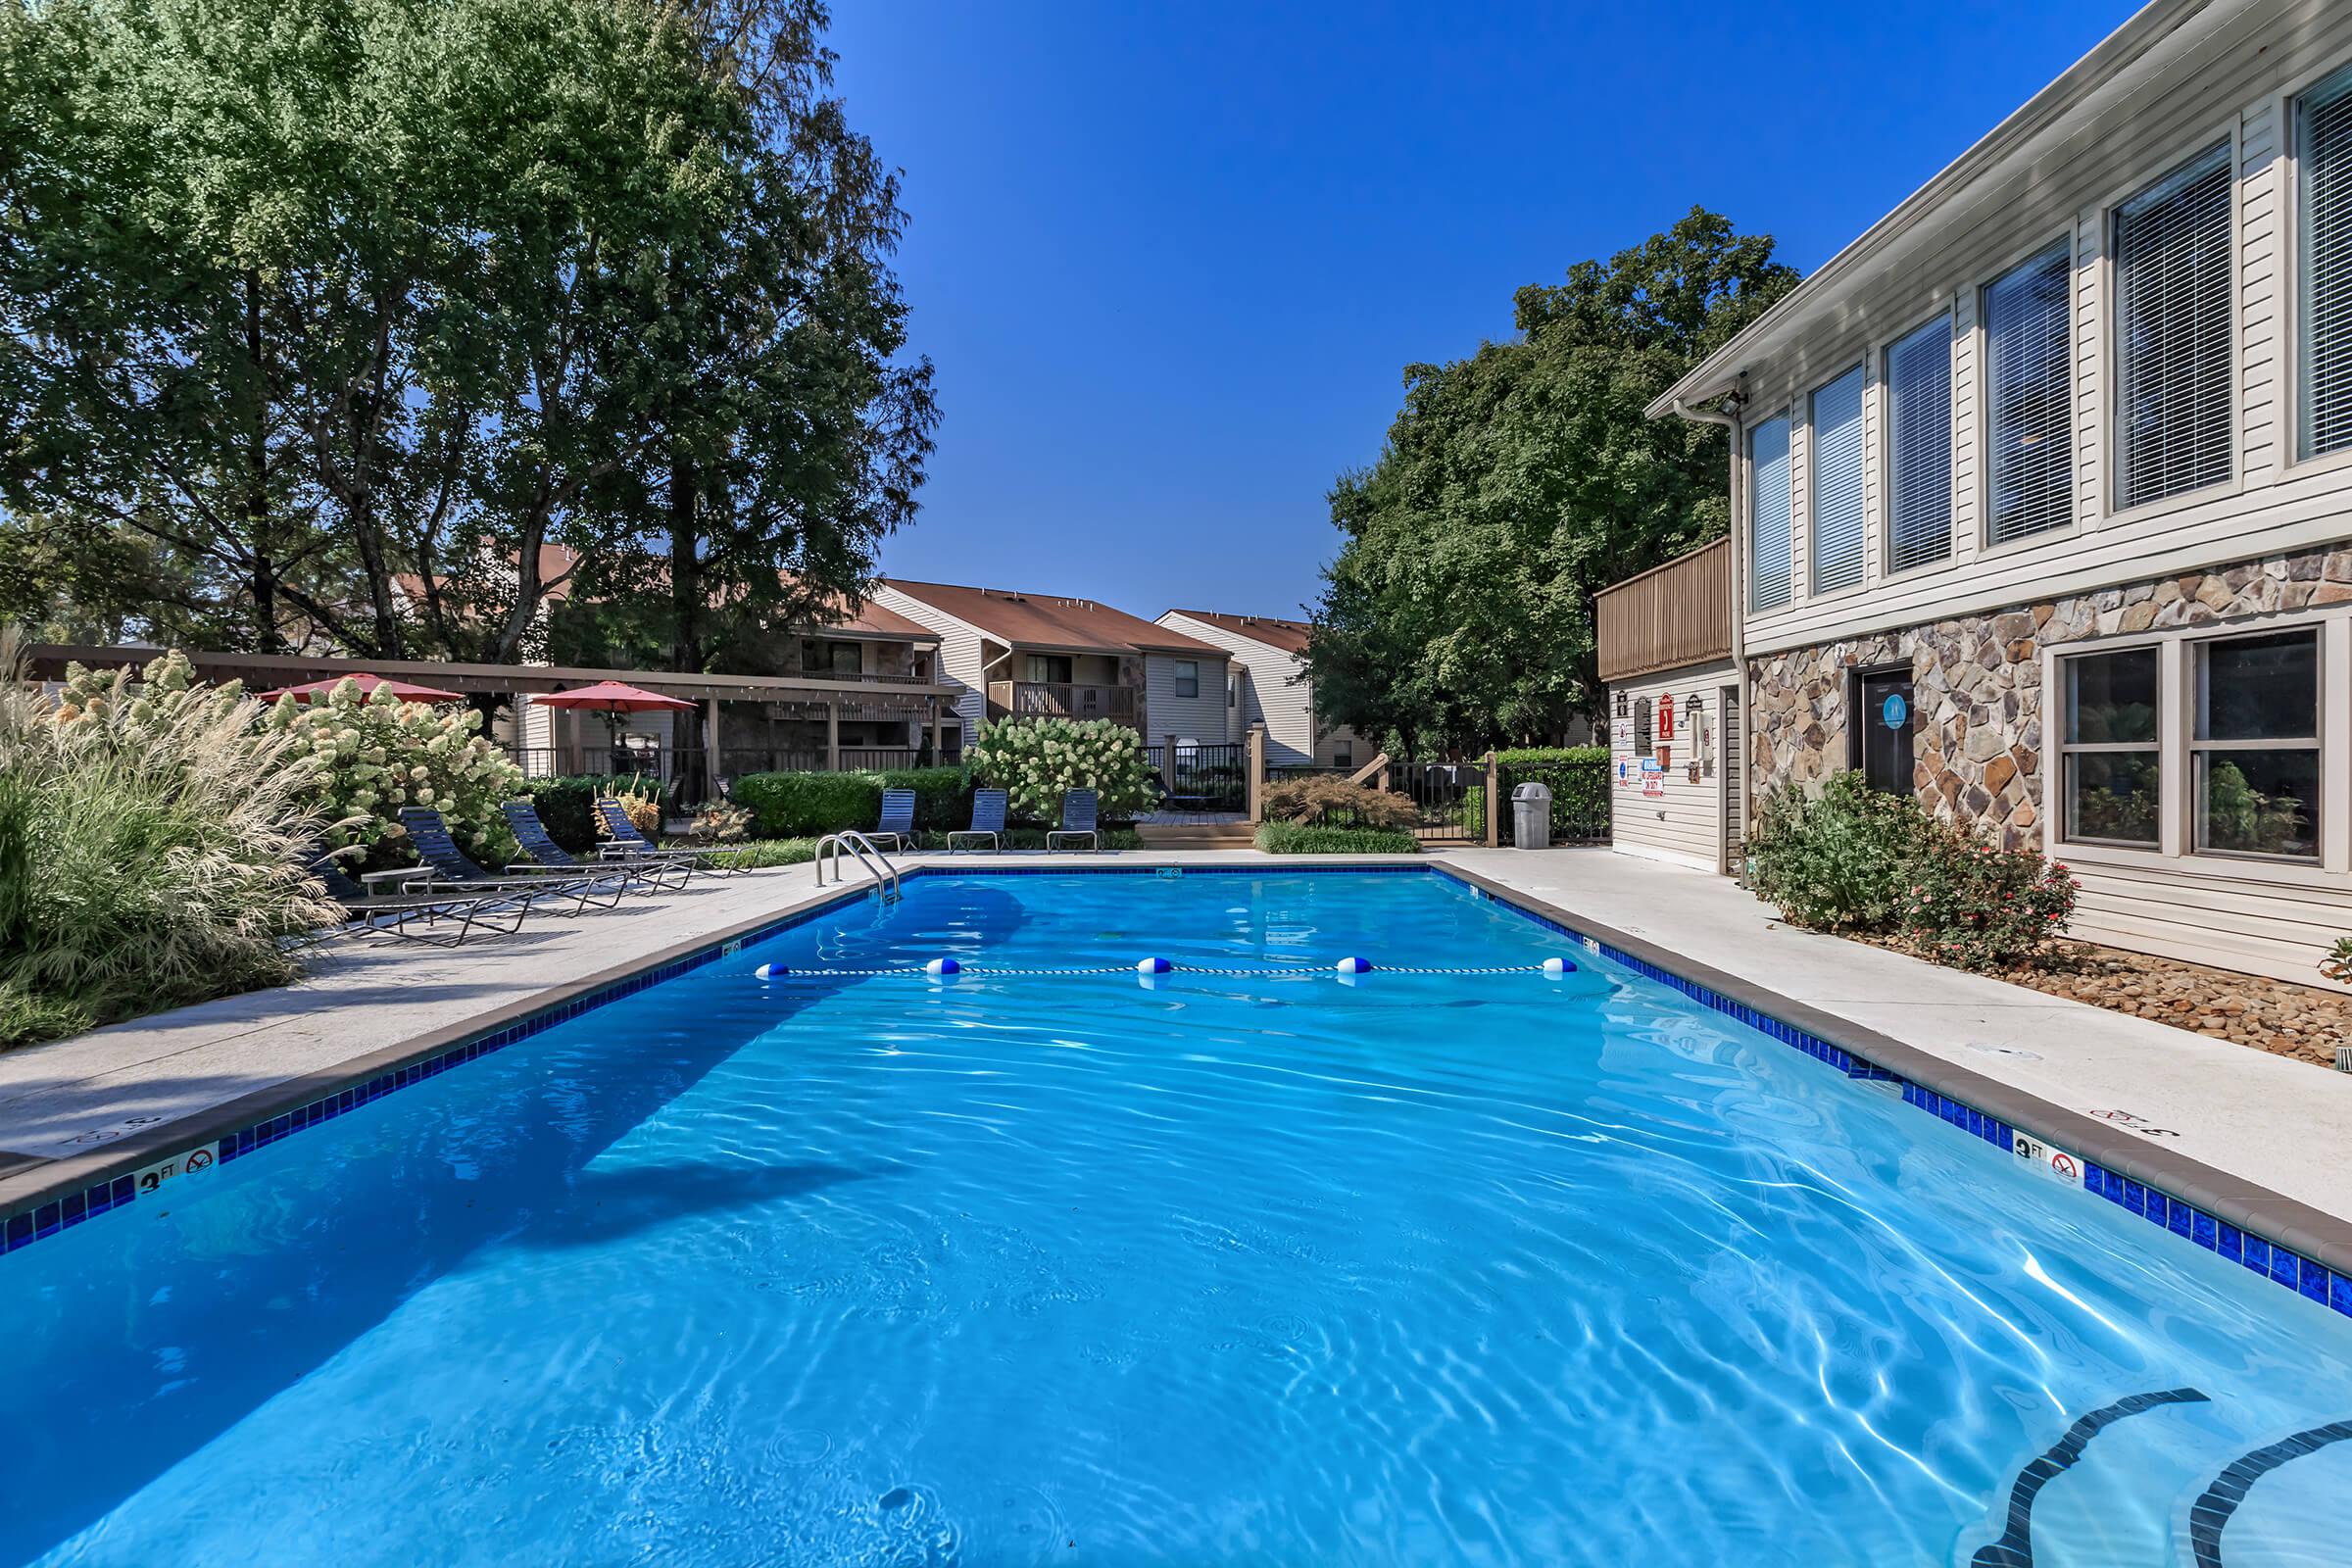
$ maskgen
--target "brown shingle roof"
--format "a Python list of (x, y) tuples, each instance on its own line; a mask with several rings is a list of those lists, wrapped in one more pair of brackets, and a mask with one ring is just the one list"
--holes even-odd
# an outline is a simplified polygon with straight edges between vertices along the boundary
[(912, 581), (892, 577), (889, 585), (1009, 645), (1117, 654), (1149, 650), (1224, 657), (1225, 650), (1091, 600)]
[(1276, 617), (1178, 609), (1171, 612), (1213, 624), (1233, 633), (1250, 638), (1291, 655), (1302, 655), (1307, 647), (1310, 630), (1309, 622)]

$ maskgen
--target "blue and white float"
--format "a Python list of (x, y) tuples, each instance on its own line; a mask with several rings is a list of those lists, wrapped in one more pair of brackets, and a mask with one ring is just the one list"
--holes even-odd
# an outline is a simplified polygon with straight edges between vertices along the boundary
[(770, 962), (760, 964), (755, 971), (757, 978), (765, 979), (782, 977), (790, 973), (788, 966), (781, 963)]
[(1544, 958), (1542, 965), (1543, 972), (1548, 976), (1558, 976), (1575, 971), (1577, 966), (1566, 958), (1555, 956)]
[(1135, 967), (1138, 972), (1144, 974), (1161, 974), (1169, 972), (1173, 966), (1167, 958), (1156, 956), (1148, 956), (1137, 960)]
[(924, 973), (933, 976), (950, 976), (958, 973), (960, 969), (960, 963), (954, 957), (938, 957), (925, 962)]
[(1335, 965), (1336, 972), (1345, 975), (1353, 975), (1371, 972), (1374, 966), (1370, 960), (1360, 956), (1351, 956), (1341, 958)]

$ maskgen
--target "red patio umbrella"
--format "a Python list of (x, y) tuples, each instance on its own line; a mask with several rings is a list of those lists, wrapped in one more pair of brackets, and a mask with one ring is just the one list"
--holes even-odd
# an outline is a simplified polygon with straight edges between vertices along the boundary
[(326, 696), (345, 679), (355, 680), (363, 695), (370, 695), (379, 688), (388, 688), (398, 700), (430, 704), (465, 701), (463, 694), (366, 673), (322, 679), (258, 694), (261, 700), (270, 701), (288, 695), (304, 703)]
[(626, 712), (673, 710), (696, 710), (699, 704), (662, 695), (608, 679), (586, 687), (543, 695), (534, 695), (529, 699), (534, 705), (600, 711), (614, 719)]

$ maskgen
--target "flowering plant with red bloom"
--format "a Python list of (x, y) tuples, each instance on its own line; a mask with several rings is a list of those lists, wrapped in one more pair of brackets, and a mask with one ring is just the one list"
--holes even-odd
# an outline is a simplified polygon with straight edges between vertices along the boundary
[(1912, 882), (1903, 901), (1902, 930), (1913, 946), (1935, 960), (1970, 969), (2003, 968), (2032, 958), (2067, 930), (2080, 887), (2067, 866), (2029, 849), (2006, 850), (1954, 834), (1912, 862)]

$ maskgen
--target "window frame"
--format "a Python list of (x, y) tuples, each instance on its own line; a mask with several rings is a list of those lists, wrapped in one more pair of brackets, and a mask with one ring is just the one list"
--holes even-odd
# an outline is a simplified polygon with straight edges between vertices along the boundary
[[(1818, 383), (1805, 393), (1805, 500), (1804, 601), (1809, 604), (1830, 602), (1866, 591), (1872, 583), (1871, 555), (1869, 403), (1873, 389), (1871, 358), (1867, 355)], [(1822, 393), (1851, 377), (1859, 377), (1856, 407), (1855, 457), (1861, 513), (1857, 540), (1860, 556), (1854, 581), (1825, 589), (1820, 582), (1819, 476), (1820, 431), (1817, 403)], [(1794, 568), (1794, 450), (1791, 444), (1791, 602), (1795, 602), (1796, 574)]]
[(1172, 694), (1177, 698), (1198, 700), (1200, 692), (1200, 660), (1171, 660)]
[[(2209, 848), (2202, 842), (2206, 827), (2203, 755), (2213, 752), (2279, 751), (2315, 754), (2321, 811), (2328, 810), (2331, 777), (2327, 731), (2328, 637), (2325, 620), (2297, 620), (2282, 624), (2248, 625), (2181, 639), (2185, 648), (2184, 694), (2189, 706), (2188, 722), (2183, 726), (2182, 751), (2188, 815), (2183, 842), (2184, 853), (2191, 858), (2319, 867), (2326, 861), (2328, 821), (2324, 815), (2312, 825), (2314, 848), (2309, 854)], [(2312, 728), (2308, 737), (2274, 739), (2211, 739), (2199, 733), (2206, 727), (2208, 656), (2212, 648), (2229, 642), (2306, 635), (2312, 640), (2314, 663)]]
[[(1961, 553), (1957, 530), (1961, 512), (1957, 479), (1961, 466), (1958, 353), (1961, 341), (1955, 301), (1947, 301), (1938, 309), (1880, 343), (1874, 353), (1880, 409), (1876, 455), (1880, 476), (1878, 528), (1881, 569), (1876, 579), (1880, 583), (1898, 582), (1957, 568)], [(1893, 382), (1888, 368), (1891, 353), (1940, 322), (1944, 326), (1946, 356), (1945, 423), (1946, 462), (1944, 550), (1942, 556), (1898, 569), (1895, 565), (1894, 514), (1895, 493)]]
[[(2070, 220), (2061, 232), (2020, 249), (1982, 276), (1973, 288), (1974, 318), (1972, 328), (1976, 510), (1974, 561), (1983, 561), (2042, 546), (2080, 534), (2084, 524), (2079, 479), (2082, 434), (2078, 384), (2081, 345), (2077, 322), (2081, 311), (2076, 277), (2082, 261), (2077, 224)], [(2063, 523), (1999, 541), (1993, 534), (1994, 451), (1991, 330), (1986, 301), (1992, 288), (2012, 274), (2063, 246), (2067, 254), (2069, 306), (2068, 342), (2069, 387), (2067, 397), (2070, 472), (2078, 477), (2069, 486), (2069, 516)]]
[[(2209, 124), (2172, 147), (2154, 177), (2136, 177), (2129, 189), (2112, 193), (2096, 205), (2100, 235), (2098, 290), (2100, 295), (2097, 371), (2102, 390), (2098, 416), (2104, 428), (2094, 434), (2103, 468), (2097, 521), (2136, 520), (2226, 498), (2243, 489), (2245, 470), (2244, 367), (2246, 339), (2242, 308), (2242, 273), (2244, 184), (2239, 125), (2234, 116), (2227, 124)], [(2231, 302), (2227, 405), (2230, 411), (2230, 470), (2224, 479), (2127, 506), (2123, 498), (2125, 439), (2124, 397), (2123, 305), (2117, 240), (2124, 208), (2218, 148), (2222, 149), (2229, 186), (2229, 298)]]
[[(1776, 412), (1748, 422), (1740, 433), (1745, 482), (1742, 487), (1746, 514), (1740, 522), (1745, 533), (1742, 554), (1746, 576), (1743, 614), (1752, 617), (1790, 611), (1798, 604), (1795, 536), (1795, 411), (1793, 402), (1783, 404)], [(1754, 448), (1756, 431), (1777, 421), (1786, 425), (1788, 444), (1787, 459), (1788, 502), (1787, 525), (1788, 597), (1777, 604), (1760, 604), (1757, 594), (1756, 504), (1758, 493)]]
[[(2167, 770), (2167, 736), (2177, 725), (2168, 724), (2168, 710), (2163, 698), (2165, 650), (2160, 642), (2139, 640), (2122, 646), (2072, 646), (2055, 657), (2064, 709), (2054, 741), (2058, 766), (2045, 798), (2055, 841), (2071, 849), (2086, 846), (2145, 853), (2161, 852), (2165, 839), (2165, 813), (2161, 782)], [(2074, 759), (2080, 755), (2143, 755), (2153, 758), (2161, 784), (2153, 841), (2073, 835), (2066, 825)], [(2075, 705), (2068, 666), (2076, 662), (2143, 654), (2153, 661), (2156, 680), (2155, 736), (2148, 742), (2076, 742), (2066, 738), (2075, 721)]]
[(2282, 205), (2285, 214), (2280, 241), (2281, 306), (2276, 313), (2276, 361), (2286, 368), (2286, 384), (2280, 415), (2283, 435), (2280, 467), (2283, 474), (2323, 473), (2337, 467), (2352, 466), (2352, 443), (2326, 453), (2306, 453), (2305, 441), (2309, 419), (2305, 407), (2303, 335), (2307, 309), (2302, 272), (2307, 249), (2303, 210), (2308, 178), (2301, 108), (2304, 100), (2341, 75), (2352, 74), (2352, 58), (2339, 57), (2291, 80), (2273, 100), (2280, 126), (2285, 178)]

